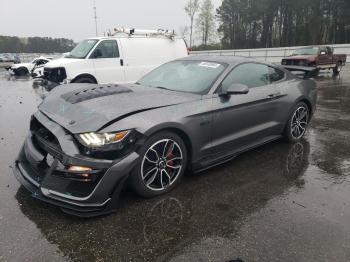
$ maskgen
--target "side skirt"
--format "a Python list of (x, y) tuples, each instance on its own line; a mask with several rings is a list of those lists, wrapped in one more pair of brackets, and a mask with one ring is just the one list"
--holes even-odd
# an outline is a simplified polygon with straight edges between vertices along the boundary
[(250, 144), (247, 146), (239, 148), (238, 149), (227, 152), (220, 154), (216, 154), (211, 157), (207, 157), (194, 164), (193, 165), (193, 171), (194, 173), (198, 173), (208, 169), (227, 162), (233, 159), (239, 155), (243, 153), (264, 145), (282, 138), (281, 134), (274, 136), (270, 136), (255, 143)]

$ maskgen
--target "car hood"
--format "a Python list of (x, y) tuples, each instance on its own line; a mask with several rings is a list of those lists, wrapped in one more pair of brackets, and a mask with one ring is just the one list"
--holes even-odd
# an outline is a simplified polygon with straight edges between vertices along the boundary
[(45, 64), (45, 67), (50, 68), (64, 67), (65, 66), (69, 64), (74, 63), (78, 61), (82, 61), (82, 59), (66, 58), (62, 57), (64, 58), (61, 58), (55, 59)]
[(316, 57), (316, 55), (295, 55), (297, 56), (291, 56), (284, 59), (286, 60), (314, 60)]
[(14, 64), (10, 67), (15, 68), (25, 67), (30, 68), (34, 66), (32, 63), (20, 63), (18, 64)]
[(39, 106), (39, 110), (52, 120), (60, 125), (70, 132), (75, 134), (89, 132), (96, 132), (108, 126), (108, 125), (131, 115), (158, 108), (189, 102), (201, 98), (201, 96), (193, 94), (172, 91), (138, 85), (101, 85), (79, 84), (70, 84), (56, 87), (45, 99)]

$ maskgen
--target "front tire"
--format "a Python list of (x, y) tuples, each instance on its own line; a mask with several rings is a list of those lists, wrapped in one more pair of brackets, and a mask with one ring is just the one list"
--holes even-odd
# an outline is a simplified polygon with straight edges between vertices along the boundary
[(289, 117), (286, 127), (284, 131), (284, 136), (287, 141), (290, 142), (294, 143), (300, 141), (305, 134), (306, 132), (309, 121), (310, 115), (310, 110), (308, 106), (303, 102), (298, 102), (294, 107), (290, 116)]
[(180, 181), (186, 169), (187, 163), (187, 152), (186, 147), (182, 139), (174, 133), (170, 132), (160, 132), (150, 137), (142, 147), (139, 152), (141, 158), (139, 162), (135, 167), (131, 173), (130, 180), (132, 188), (136, 191), (136, 193), (144, 197), (152, 197), (164, 194), (172, 190)]
[(74, 83), (83, 83), (96, 84), (96, 81), (91, 77), (81, 77), (77, 78), (77, 79), (72, 82)]
[(21, 67), (16, 70), (16, 74), (19, 76), (24, 76), (29, 74), (29, 73), (28, 69), (24, 67)]

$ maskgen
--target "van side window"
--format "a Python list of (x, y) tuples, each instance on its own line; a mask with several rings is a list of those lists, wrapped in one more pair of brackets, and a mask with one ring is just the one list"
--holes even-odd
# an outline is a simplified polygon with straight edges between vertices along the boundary
[(227, 90), (227, 88), (233, 84), (243, 84), (251, 88), (268, 85), (269, 83), (269, 67), (265, 65), (261, 64), (251, 63), (246, 63), (241, 65), (240, 65), (233, 69), (228, 75), (222, 83), (222, 90)]
[(100, 49), (102, 56), (98, 58), (115, 58), (119, 57), (119, 51), (117, 43), (115, 40), (106, 40), (101, 42), (100, 42), (96, 48), (96, 49)]
[(269, 67), (269, 74), (270, 82), (275, 82), (279, 81), (283, 79), (285, 75), (283, 71), (272, 67)]

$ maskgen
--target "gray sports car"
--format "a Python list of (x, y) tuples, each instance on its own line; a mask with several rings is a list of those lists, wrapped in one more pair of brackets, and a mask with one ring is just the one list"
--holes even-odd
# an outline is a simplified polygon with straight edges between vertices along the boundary
[(238, 57), (191, 56), (164, 64), (151, 72), (134, 84), (124, 85), (103, 85), (75, 84), (59, 86), (45, 99), (31, 119), (30, 131), (16, 161), (14, 172), (19, 181), (32, 192), (34, 197), (61, 207), (65, 212), (81, 216), (94, 216), (115, 211), (119, 193), (127, 181), (140, 196), (151, 197), (166, 193), (175, 187), (187, 170), (197, 172), (229, 160), (245, 151), (282, 137), (291, 142), (299, 141), (306, 132), (307, 126), (315, 109), (317, 94), (316, 84), (312, 80), (299, 78), (283, 68), (270, 64)]

